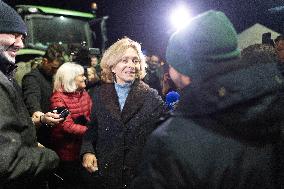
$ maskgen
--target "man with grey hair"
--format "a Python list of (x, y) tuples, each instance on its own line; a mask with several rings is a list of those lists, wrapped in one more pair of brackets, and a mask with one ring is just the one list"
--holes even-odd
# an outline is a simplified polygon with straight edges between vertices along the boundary
[(23, 41), (26, 35), (27, 30), (25, 24), (22, 19), (15, 10), (2, 1), (0, 0), (0, 121), (0, 179), (0, 188), (6, 189), (11, 188), (15, 189), (19, 188), (24, 189), (37, 187), (39, 183), (46, 179), (48, 175), (58, 164), (58, 157), (55, 152), (40, 145), (37, 141), (36, 137), (35, 124), (41, 124), (39, 122), (55, 124), (60, 122), (59, 115), (50, 112), (39, 118), (31, 119), (22, 98), (21, 93), (13, 78), (13, 72), (16, 67), (15, 63), (15, 59), (17, 51), (24, 46)]

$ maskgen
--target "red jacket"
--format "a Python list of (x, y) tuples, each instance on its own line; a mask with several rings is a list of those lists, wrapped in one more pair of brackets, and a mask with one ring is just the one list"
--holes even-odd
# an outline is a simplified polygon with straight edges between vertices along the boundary
[(91, 99), (88, 93), (85, 90), (81, 92), (68, 93), (60, 92), (54, 92), (51, 97), (50, 102), (51, 100), (51, 109), (55, 109), (57, 107), (66, 107), (70, 112), (63, 123), (61, 123), (55, 127), (53, 127), (51, 135), (51, 140), (53, 148), (57, 153), (61, 160), (68, 161), (73, 161), (79, 159), (79, 154), (82, 141), (82, 136), (88, 128), (84, 125), (74, 123), (74, 119), (75, 120), (80, 116), (84, 116), (88, 122), (90, 119), (90, 114), (92, 103)]

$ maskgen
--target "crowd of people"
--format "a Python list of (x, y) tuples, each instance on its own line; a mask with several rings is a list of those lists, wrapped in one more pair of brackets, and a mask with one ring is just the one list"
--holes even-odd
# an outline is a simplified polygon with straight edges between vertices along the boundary
[(169, 40), (166, 53), (166, 61), (162, 61), (157, 55), (145, 56), (139, 43), (127, 37), (120, 39), (109, 47), (101, 56), (92, 53), (86, 48), (79, 49), (71, 59), (60, 44), (51, 44), (37, 64), (28, 73), (20, 74), (20, 81), (16, 82), (14, 73), (17, 66), (15, 62), (16, 52), (24, 46), (23, 40), (27, 35), (26, 25), (18, 13), (8, 5), (0, 0), (0, 151), (0, 189), (27, 189), (31, 188), (46, 189), (129, 189), (236, 188), (279, 189), (284, 188), (284, 137), (283, 133), (284, 115), (283, 107), (284, 73), (283, 63), (284, 39), (282, 35), (276, 38), (274, 44), (255, 44), (240, 51), (238, 47), (237, 34), (231, 22), (223, 12), (210, 10), (192, 19), (189, 25), (173, 34)]

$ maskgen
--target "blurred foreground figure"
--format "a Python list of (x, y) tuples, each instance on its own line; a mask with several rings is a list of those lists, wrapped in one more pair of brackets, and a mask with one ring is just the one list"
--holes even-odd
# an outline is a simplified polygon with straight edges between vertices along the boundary
[[(55, 152), (43, 147), (37, 143), (35, 127), (23, 101), (20, 88), (12, 78), (14, 69), (16, 68), (15, 63), (16, 52), (24, 46), (23, 40), (26, 35), (26, 27), (22, 19), (13, 9), (0, 0), (0, 121), (0, 152), (0, 189), (17, 189), (40, 188), (41, 184), (47, 179), (49, 174), (58, 164), (58, 157)], [(56, 116), (53, 118), (59, 118), (57, 114), (48, 113), (37, 119), (33, 119), (35, 124), (39, 124), (40, 121), (45, 123), (56, 120), (49, 116)]]
[(166, 52), (167, 61), (171, 66), (169, 73), (176, 84), (181, 90), (181, 98), (175, 114), (153, 132), (147, 143), (143, 162), (138, 176), (133, 183), (132, 188), (137, 189), (165, 188), (170, 189), (206, 189), (231, 188), (246, 189), (250, 188), (261, 189), (283, 188), (283, 147), (283, 135), (280, 130), (284, 118), (283, 105), (277, 94), (279, 90), (283, 88), (283, 79), (275, 63), (268, 64), (240, 61), (239, 57), (240, 53), (237, 47), (237, 35), (230, 21), (222, 12), (209, 11), (194, 18), (186, 28), (177, 32), (170, 38)]

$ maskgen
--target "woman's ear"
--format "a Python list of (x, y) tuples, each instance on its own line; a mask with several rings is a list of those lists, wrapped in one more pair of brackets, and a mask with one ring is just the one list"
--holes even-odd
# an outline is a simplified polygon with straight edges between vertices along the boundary
[(112, 66), (111, 68), (111, 72), (115, 74), (115, 66)]

